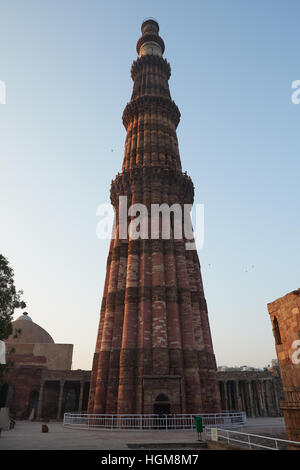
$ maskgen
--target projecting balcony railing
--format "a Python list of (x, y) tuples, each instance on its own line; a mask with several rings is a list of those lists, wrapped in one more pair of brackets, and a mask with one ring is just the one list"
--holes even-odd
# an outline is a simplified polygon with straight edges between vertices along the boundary
[[(188, 430), (195, 429), (195, 422), (193, 414), (159, 415), (152, 414), (136, 415), (118, 415), (98, 414), (76, 413), (65, 413), (64, 418), (63, 425), (68, 427), (84, 429), (136, 430)], [(196, 415), (202, 417), (204, 427), (232, 428), (241, 426), (246, 423), (246, 416), (245, 412), (226, 412), (214, 414), (201, 414)]]

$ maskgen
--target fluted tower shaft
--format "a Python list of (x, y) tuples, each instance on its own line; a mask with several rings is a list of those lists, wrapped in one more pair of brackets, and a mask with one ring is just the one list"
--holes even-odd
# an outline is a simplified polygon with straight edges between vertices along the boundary
[(185, 240), (174, 237), (172, 224), (169, 239), (153, 238), (125, 239), (120, 237), (119, 212), (119, 196), (127, 196), (128, 207), (133, 204), (142, 203), (148, 210), (150, 228), (151, 224), (151, 205), (156, 204), (193, 204), (194, 190), (192, 180), (182, 171), (176, 131), (180, 118), (180, 111), (171, 99), (168, 81), (171, 73), (169, 64), (163, 57), (164, 43), (160, 36), (157, 21), (147, 19), (142, 26), (142, 35), (137, 44), (138, 59), (132, 64), (131, 75), (134, 83), (131, 101), (126, 105), (123, 115), (123, 123), (127, 132), (122, 170), (111, 184), (111, 200), (117, 215), (116, 237), (111, 240), (107, 263), (105, 284), (92, 372), (89, 402), (89, 412), (110, 414), (153, 413), (160, 412), (181, 413), (220, 412), (220, 403), (216, 377), (216, 367), (198, 257), (196, 250), (186, 250)]

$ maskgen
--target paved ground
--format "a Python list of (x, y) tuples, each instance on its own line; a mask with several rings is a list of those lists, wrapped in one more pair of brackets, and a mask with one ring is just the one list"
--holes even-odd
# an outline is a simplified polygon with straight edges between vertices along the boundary
[[(42, 423), (38, 422), (18, 421), (14, 429), (9, 431), (2, 432), (0, 439), (0, 450), (43, 450), (47, 449), (52, 450), (116, 450), (128, 449), (127, 444), (132, 443), (174, 442), (181, 443), (195, 442), (197, 439), (197, 435), (195, 431), (119, 431), (99, 431), (79, 430), (64, 428), (62, 423), (52, 422), (48, 423), (49, 429), (49, 433), (41, 433)], [(280, 434), (285, 431), (284, 422), (282, 418), (256, 418), (248, 420), (247, 424), (242, 431), (251, 433), (275, 435)]]
[[(274, 418), (248, 418), (246, 425), (242, 427), (237, 429), (238, 430), (243, 432), (259, 434), (270, 434), (275, 436), (285, 434), (286, 434), (286, 429), (284, 419), (280, 417)], [(287, 439), (287, 435), (283, 438)]]

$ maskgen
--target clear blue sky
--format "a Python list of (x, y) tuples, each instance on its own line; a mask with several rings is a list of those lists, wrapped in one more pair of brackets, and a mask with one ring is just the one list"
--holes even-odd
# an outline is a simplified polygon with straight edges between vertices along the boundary
[(0, 209), (1, 213), (0, 250), (10, 261), (15, 271), (17, 286), (23, 288), (30, 316), (53, 335), (56, 342), (75, 344), (73, 368), (91, 368), (104, 280), (108, 243), (96, 238), (96, 208), (101, 203), (109, 201), (110, 182), (121, 168), (125, 135), (120, 117), (133, 89), (129, 68), (136, 57), (135, 48), (143, 18), (153, 15), (158, 21), (166, 46), (165, 57), (171, 62), (172, 74), (170, 84), (172, 96), (180, 109), (182, 117), (178, 129), (179, 145), (183, 167), (192, 177), (196, 190), (195, 202), (205, 204), (205, 246), (199, 253), (216, 355), (218, 364), (265, 366), (275, 355), (271, 326), (266, 304), (300, 286), (299, 151), (300, 106), (291, 103), (291, 82), (300, 78), (299, 43), (299, 25), (300, 5), (298, 1), (250, 0), (165, 1), (37, 0), (0, 0), (0, 77), (7, 85), (7, 104), (0, 106)]

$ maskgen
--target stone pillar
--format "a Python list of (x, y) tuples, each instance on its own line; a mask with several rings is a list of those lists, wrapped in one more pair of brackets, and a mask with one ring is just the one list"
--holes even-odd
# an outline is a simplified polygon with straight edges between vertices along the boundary
[(257, 378), (255, 381), (256, 402), (255, 403), (257, 411), (257, 416), (263, 416), (263, 411), (261, 395), (260, 390), (260, 382)]
[(261, 412), (261, 416), (266, 416), (265, 400), (264, 395), (263, 387), (263, 383), (260, 379), (257, 383), (258, 392), (260, 404)]
[(252, 392), (253, 402), (254, 416), (258, 416), (259, 415), (257, 399), (256, 386), (256, 381), (252, 381)]
[(84, 383), (86, 382), (82, 381), (80, 383), (80, 388), (79, 401), (78, 412), (81, 413), (82, 411), (83, 398), (84, 388)]
[(229, 410), (228, 395), (227, 381), (224, 381), (224, 397), (225, 407), (225, 411), (228, 411)]
[(228, 410), (231, 411), (232, 411), (233, 407), (232, 398), (232, 388), (230, 379), (227, 383), (228, 402)]
[(241, 397), (241, 402), (242, 406), (241, 409), (247, 413), (245, 414), (248, 414), (247, 403), (247, 399), (246, 390), (245, 381), (241, 381), (240, 383)]
[(266, 407), (267, 415), (269, 416), (273, 416), (275, 415), (274, 402), (270, 386), (270, 379), (269, 379), (265, 381), (266, 399)]
[(238, 402), (237, 400), (238, 405), (238, 409), (239, 411), (243, 411), (243, 405), (241, 395), (241, 390), (239, 382), (239, 380), (237, 380), (236, 383), (237, 392), (237, 396)]
[(39, 419), (41, 418), (43, 403), (44, 387), (44, 383), (42, 380), (40, 387), (38, 403), (37, 415), (37, 419)]
[(275, 381), (272, 379), (271, 378), (268, 382), (268, 391), (270, 398), (270, 404), (272, 415), (273, 416), (279, 416), (280, 414), (280, 409), (278, 400), (276, 387), (275, 385)]
[(255, 416), (254, 405), (253, 398), (253, 394), (251, 381), (249, 381), (248, 384), (249, 403), (250, 415), (251, 417)]
[(224, 381), (220, 380), (219, 383), (219, 388), (221, 404), (222, 411), (226, 410), (225, 409), (225, 405), (224, 388)]
[(239, 401), (239, 392), (238, 381), (236, 380), (234, 380), (233, 385), (234, 383), (233, 390), (234, 396), (235, 410), (238, 411), (240, 410)]
[(63, 399), (64, 383), (65, 383), (64, 381), (60, 381), (60, 389), (59, 394), (58, 405), (57, 418), (55, 419), (59, 420), (61, 419), (62, 405)]
[(262, 394), (263, 400), (264, 412), (264, 416), (268, 416), (267, 406), (266, 399), (267, 398), (266, 395), (265, 391), (266, 383), (263, 379), (262, 384)]
[(281, 411), (279, 401), (276, 385), (276, 382), (274, 381), (272, 381), (273, 390), (275, 403), (276, 415), (279, 416), (281, 415)]

